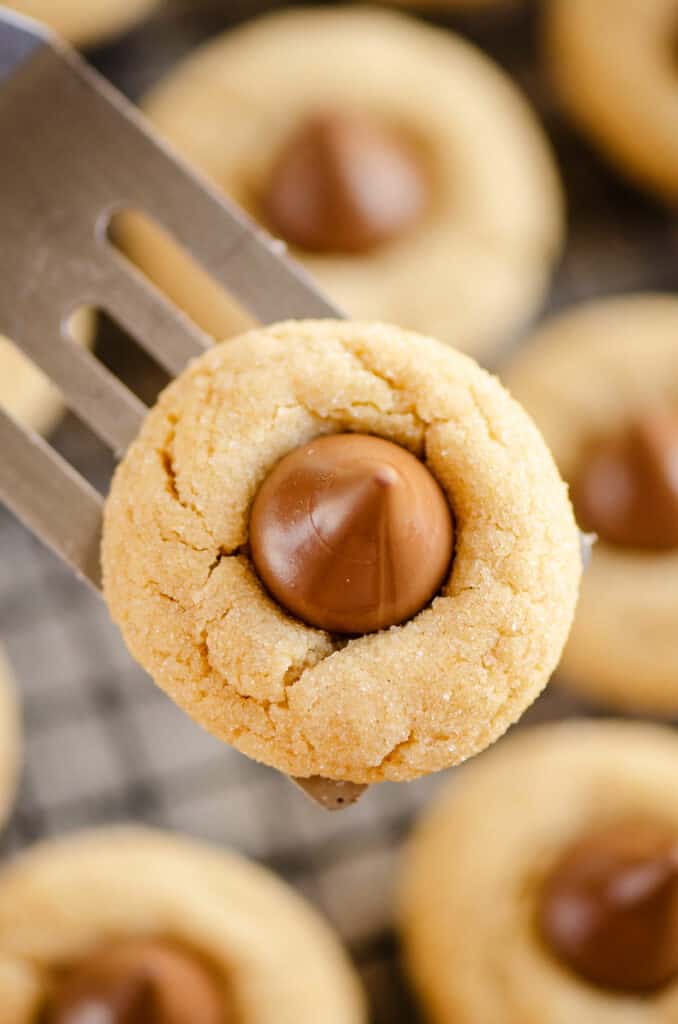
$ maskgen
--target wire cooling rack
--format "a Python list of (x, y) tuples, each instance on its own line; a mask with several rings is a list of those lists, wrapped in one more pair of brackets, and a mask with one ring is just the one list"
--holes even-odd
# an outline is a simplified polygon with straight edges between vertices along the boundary
[[(23, 696), (26, 737), (25, 768), (17, 806), (0, 845), (5, 856), (41, 838), (77, 828), (129, 820), (177, 830), (239, 849), (277, 870), (326, 913), (346, 941), (364, 977), (371, 998), (374, 1024), (403, 1024), (417, 1019), (398, 966), (398, 952), (393, 927), (393, 886), (399, 847), (418, 809), (442, 782), (440, 776), (407, 785), (374, 787), (357, 806), (332, 816), (318, 809), (281, 776), (238, 755), (197, 728), (164, 697), (130, 659), (99, 598), (80, 584), (0, 507), (0, 639), (8, 651)], [(448, 20), (508, 67), (539, 109), (559, 154), (570, 205), (571, 238), (550, 302), (554, 309), (595, 294), (650, 288), (675, 288), (678, 263), (676, 223), (666, 212), (621, 183), (555, 115), (538, 63), (535, 9)], [(134, 99), (198, 41), (257, 10), (282, 4), (189, 0), (168, 5), (155, 19), (120, 42), (91, 55), (100, 69)], [(104, 491), (113, 465), (97, 441), (69, 416), (56, 433), (56, 446)], [(131, 348), (109, 328), (103, 330), (102, 357), (149, 398), (159, 382)], [(569, 715), (579, 708), (552, 687), (526, 717), (531, 721)]]

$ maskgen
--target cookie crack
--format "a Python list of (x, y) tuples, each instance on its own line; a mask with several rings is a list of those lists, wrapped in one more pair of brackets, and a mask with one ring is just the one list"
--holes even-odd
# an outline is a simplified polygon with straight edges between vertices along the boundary
[[(419, 412), (416, 402), (406, 387), (400, 386), (397, 382), (375, 368), (370, 362), (365, 352), (359, 349), (354, 350), (342, 345), (343, 350), (354, 359), (362, 371), (385, 384), (391, 392), (405, 399), (408, 403), (405, 408), (397, 410), (396, 415), (405, 416), (410, 416), (414, 424), (421, 434), (420, 444), (426, 454), (429, 442), (429, 434), (436, 426), (448, 424), (449, 418), (444, 416), (435, 416), (425, 417)], [(478, 404), (474, 394), (472, 400), (486, 424), (489, 434), (492, 429), (486, 416)], [(376, 407), (377, 411), (382, 413), (385, 411)]]
[(474, 387), (469, 383), (468, 390), (468, 394), (475, 409), (485, 426), (488, 438), (493, 443), (506, 450), (508, 449), (508, 444), (495, 430), (488, 415), (483, 406)]
[(403, 751), (417, 742), (414, 729), (410, 729), (406, 738), (400, 741), (396, 742), (375, 767), (380, 769), (392, 763)]
[(143, 582), (143, 589), (150, 590), (153, 594), (178, 606), (182, 611), (186, 610), (180, 601), (172, 595), (164, 591), (161, 584), (157, 581), (151, 578)]
[[(330, 415), (320, 415), (307, 405), (300, 401), (300, 405), (310, 414), (319, 419), (324, 423), (335, 421), (361, 410), (371, 410), (380, 415), (384, 416), (384, 409), (374, 402), (363, 401), (353, 403), (347, 407), (334, 407)], [(419, 423), (415, 415), (406, 410), (395, 414), (404, 417), (410, 416), (414, 421), (416, 426), (420, 427)]]
[[(282, 677), (283, 696), (278, 700), (241, 693), (237, 686), (219, 672), (212, 662), (209, 644), (209, 634), (213, 628), (224, 621), (233, 610), (232, 604), (204, 623), (200, 632), (197, 645), (205, 670), (205, 676), (216, 674), (223, 678), (225, 685), (234, 691), (240, 699), (254, 702), (267, 714), (273, 706), (284, 711), (289, 710), (289, 700), (290, 692), (309, 669), (322, 662), (331, 655), (326, 655), (317, 662), (309, 661), (307, 658), (300, 662), (291, 662)], [(271, 722), (274, 728), (275, 723)]]
[(196, 516), (212, 540), (216, 543), (213, 533), (202, 510), (194, 503), (183, 497), (179, 489), (173, 449), (176, 436), (176, 432), (173, 428), (166, 438), (162, 447), (158, 449), (161, 466), (165, 474), (168, 492), (173, 499), (186, 511)]
[[(353, 349), (342, 343), (342, 350), (355, 361), (363, 372), (368, 374), (388, 387), (389, 391), (398, 395), (407, 401), (407, 407), (397, 411), (402, 415), (410, 415), (423, 434), (435, 421), (428, 420), (421, 416), (417, 408), (416, 401), (411, 395), (408, 389), (400, 386), (395, 380), (391, 379), (384, 373), (376, 369), (370, 362), (366, 353), (357, 348)], [(378, 410), (382, 413), (386, 410)]]
[(165, 529), (161, 528), (159, 531), (160, 538), (163, 543), (178, 543), (190, 550), (196, 553), (203, 554), (207, 553), (213, 549), (207, 548), (192, 544), (182, 535), (177, 531), (173, 529)]

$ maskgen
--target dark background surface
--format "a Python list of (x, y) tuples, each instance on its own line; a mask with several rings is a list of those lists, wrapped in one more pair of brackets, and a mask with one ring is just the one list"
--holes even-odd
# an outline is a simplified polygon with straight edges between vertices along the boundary
[[(129, 659), (101, 604), (0, 508), (0, 638), (8, 650), (21, 687), (26, 719), (26, 765), (18, 805), (1, 845), (6, 855), (42, 837), (70, 829), (131, 819), (183, 831), (244, 850), (290, 879), (329, 916), (346, 940), (368, 986), (376, 1024), (397, 1024), (417, 1020), (399, 968), (392, 922), (392, 887), (400, 843), (417, 811), (442, 781), (440, 777), (409, 785), (376, 787), (354, 808), (332, 817), (310, 805), (283, 777), (249, 761), (204, 734), (164, 698)], [(674, 219), (662, 208), (623, 183), (557, 115), (538, 56), (538, 22), (534, 4), (525, 8), (430, 19), (461, 31), (495, 57), (527, 91), (542, 116), (558, 154), (569, 203), (570, 240), (548, 304), (552, 310), (596, 294), (675, 286), (677, 242)], [(94, 65), (135, 100), (194, 45), (254, 13), (285, 5), (241, 0), (178, 0), (163, 7), (151, 20), (115, 43), (89, 53)], [(71, 417), (66, 418), (54, 437), (58, 448), (103, 490), (113, 467), (109, 454)], [(135, 347), (106, 325), (99, 344), (102, 357), (150, 401), (162, 380)], [(532, 721), (571, 714), (582, 709), (552, 687), (526, 718)]]

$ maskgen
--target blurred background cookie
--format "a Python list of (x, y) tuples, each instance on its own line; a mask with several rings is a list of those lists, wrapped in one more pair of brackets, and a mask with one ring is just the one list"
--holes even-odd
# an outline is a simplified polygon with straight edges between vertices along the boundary
[(566, 312), (540, 328), (504, 376), (513, 395), (531, 412), (544, 434), (565, 479), (571, 483), (574, 506), (582, 527), (599, 535), (590, 566), (583, 578), (578, 611), (561, 667), (564, 681), (586, 696), (627, 710), (678, 714), (678, 646), (675, 641), (678, 606), (678, 296), (647, 294), (598, 301)]
[(13, 10), (46, 23), (67, 40), (77, 45), (92, 45), (127, 29), (160, 4), (163, 0), (4, 0), (4, 4)]
[(164, 833), (130, 828), (115, 828), (83, 833), (35, 847), (0, 872), (0, 1019), (10, 1024), (71, 1024), (76, 1021), (162, 1021), (171, 1024), (305, 1024), (365, 1024), (367, 1018), (361, 989), (347, 958), (328, 926), (302, 899), (270, 873), (239, 856)]
[(565, 110), (623, 172), (639, 184), (673, 203), (678, 199), (678, 93), (676, 79), (678, 4), (673, 0), (549, 0), (544, 6), (546, 55), (552, 79)]
[(9, 663), (0, 647), (0, 827), (4, 825), (10, 813), (14, 801), (18, 779), (21, 747), (21, 722), (15, 685)]
[(604, 1024), (670, 1024), (678, 1017), (678, 801), (674, 792), (678, 760), (678, 737), (667, 727), (623, 723), (575, 721), (533, 729), (516, 735), (463, 770), (460, 778), (439, 796), (418, 827), (406, 852), (401, 889), (401, 920), (406, 960), (431, 1022), (475, 1024), (562, 1024), (569, 1021)]
[[(393, 13), (349, 7), (335, 10), (298, 9), (263, 18), (213, 41), (190, 57), (152, 91), (143, 106), (160, 132), (185, 156), (274, 233), (283, 237), (328, 293), (353, 317), (389, 321), (427, 333), (475, 354), (488, 356), (530, 318), (544, 297), (563, 238), (562, 195), (549, 145), (527, 102), (498, 66), (464, 40)], [(218, 338), (230, 336), (249, 321), (152, 228), (129, 221), (122, 237), (131, 258), (208, 332)]]

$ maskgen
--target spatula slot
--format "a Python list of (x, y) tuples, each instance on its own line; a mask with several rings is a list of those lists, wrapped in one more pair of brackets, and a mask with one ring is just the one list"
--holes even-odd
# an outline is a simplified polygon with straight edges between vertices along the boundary
[(197, 327), (215, 341), (220, 341), (253, 325), (255, 320), (226, 288), (210, 274), (175, 236), (152, 217), (139, 210), (118, 210), (109, 221), (107, 236), (111, 246), (173, 304), (188, 316)]

